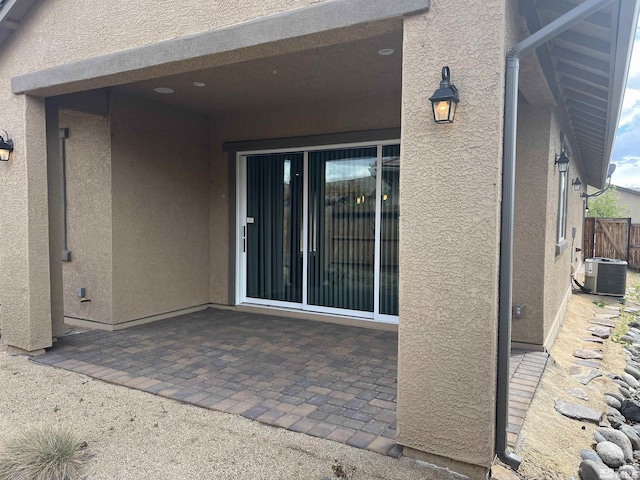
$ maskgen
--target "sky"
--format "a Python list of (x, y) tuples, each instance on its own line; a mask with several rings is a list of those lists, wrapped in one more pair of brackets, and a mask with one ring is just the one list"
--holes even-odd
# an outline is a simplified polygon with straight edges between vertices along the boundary
[(627, 85), (624, 97), (622, 111), (611, 161), (617, 165), (616, 170), (612, 177), (612, 184), (640, 190), (640, 27), (636, 32)]

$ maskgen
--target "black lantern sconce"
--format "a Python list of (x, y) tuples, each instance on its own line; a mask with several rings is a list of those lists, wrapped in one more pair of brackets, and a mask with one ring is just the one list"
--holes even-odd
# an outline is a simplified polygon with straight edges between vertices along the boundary
[(457, 105), (459, 101), (459, 96), (457, 88), (450, 83), (450, 71), (448, 66), (442, 67), (442, 79), (439, 87), (429, 99), (432, 104), (434, 119), (435, 123), (451, 123), (454, 121)]
[(12, 139), (11, 139), (6, 131), (4, 130), (5, 136), (0, 135), (0, 161), (8, 161), (11, 153), (14, 149), (14, 144)]
[(569, 159), (569, 158), (564, 147), (561, 153), (561, 154), (556, 156), (555, 164), (559, 165), (558, 166), (558, 170), (560, 173), (564, 173), (568, 171)]
[(576, 179), (572, 181), (572, 184), (575, 191), (580, 191), (581, 189), (582, 184), (579, 177), (576, 177)]

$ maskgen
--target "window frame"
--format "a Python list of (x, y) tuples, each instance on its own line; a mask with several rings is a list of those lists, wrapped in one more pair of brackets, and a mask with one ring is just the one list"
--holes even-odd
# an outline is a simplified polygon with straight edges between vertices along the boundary
[(556, 248), (556, 255), (560, 254), (565, 250), (568, 245), (567, 235), (568, 199), (568, 187), (569, 171), (568, 168), (566, 172), (559, 172), (558, 201)]

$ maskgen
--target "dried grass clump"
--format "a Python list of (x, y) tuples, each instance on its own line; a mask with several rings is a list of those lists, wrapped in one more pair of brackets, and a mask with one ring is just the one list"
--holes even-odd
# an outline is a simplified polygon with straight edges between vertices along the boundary
[(43, 427), (32, 427), (27, 429), (7, 442), (0, 451), (0, 480), (74, 480), (79, 479), (88, 459), (86, 448), (87, 444), (78, 440), (69, 428), (58, 426), (47, 426)]

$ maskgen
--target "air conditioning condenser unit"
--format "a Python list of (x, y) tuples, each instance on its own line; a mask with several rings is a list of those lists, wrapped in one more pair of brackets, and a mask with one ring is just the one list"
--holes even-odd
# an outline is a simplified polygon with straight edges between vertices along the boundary
[(593, 258), (585, 260), (585, 287), (595, 294), (617, 296), (623, 297), (625, 294), (626, 286), (627, 262), (621, 260), (606, 258)]

